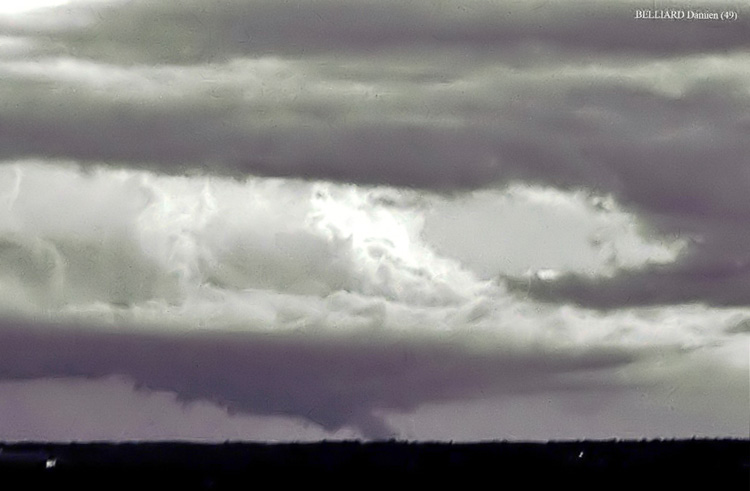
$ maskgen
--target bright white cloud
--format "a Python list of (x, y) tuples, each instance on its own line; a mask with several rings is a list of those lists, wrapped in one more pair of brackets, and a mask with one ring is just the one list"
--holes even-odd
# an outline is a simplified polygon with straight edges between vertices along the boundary
[(549, 188), (539, 188), (516, 185), (503, 190), (478, 191), (458, 199), (437, 203), (427, 216), (424, 235), (441, 253), (454, 258), (471, 268), (481, 277), (490, 278), (500, 275), (516, 276), (539, 271), (543, 274), (566, 273), (577, 273), (590, 276), (608, 276), (623, 268), (637, 268), (649, 263), (662, 264), (675, 261), (686, 248), (687, 241), (683, 238), (661, 237), (653, 231), (650, 235), (647, 228), (635, 215), (624, 210), (610, 197), (598, 197), (586, 192), (567, 192)]
[(27, 12), (42, 8), (56, 7), (72, 3), (76, 0), (5, 0), (0, 3), (0, 14), (15, 14)]
[[(542, 188), (513, 187), (503, 191), (478, 192), (458, 200), (406, 190), (281, 179), (251, 178), (241, 181), (210, 177), (166, 177), (145, 172), (99, 168), (84, 173), (73, 165), (45, 165), (28, 162), (0, 166), (0, 230), (3, 240), (0, 285), (17, 310), (26, 305), (29, 313), (57, 311), (100, 318), (124, 317), (136, 322), (234, 325), (248, 323), (257, 326), (385, 326), (395, 330), (454, 329), (475, 326), (490, 332), (501, 327), (522, 337), (544, 335), (546, 323), (557, 324), (556, 343), (605, 338), (621, 328), (583, 310), (552, 306), (541, 311), (534, 302), (521, 303), (506, 291), (497, 274), (518, 274), (531, 270), (547, 276), (570, 271), (594, 275), (611, 274), (615, 269), (676, 260), (684, 242), (645, 237), (640, 223), (611, 200)], [(672, 317), (679, 324), (689, 316), (713, 315), (710, 309), (675, 306), (656, 310), (636, 309), (611, 314), (645, 332), (657, 321), (662, 328), (647, 335), (648, 339), (680, 343), (680, 333), (666, 337)]]
[(454, 261), (438, 257), (419, 237), (422, 226), (421, 211), (397, 202), (414, 198), (414, 193), (275, 179), (249, 179), (243, 182), (204, 177), (158, 177), (148, 173), (99, 169), (85, 175), (72, 167), (19, 164), (3, 166), (3, 207), (0, 226), (5, 238), (4, 255), (20, 255), (27, 264), (26, 270), (6, 269), (6, 285), (30, 278), (28, 271), (39, 271), (35, 280), (26, 281), (28, 290), (49, 289), (54, 281), (64, 282), (54, 290), (68, 310), (96, 304), (134, 305), (150, 301), (182, 302), (207, 296), (241, 295), (257, 290), (304, 296), (324, 297), (339, 290), (410, 305), (441, 306), (458, 304), (473, 296), (478, 284), (475, 278)]

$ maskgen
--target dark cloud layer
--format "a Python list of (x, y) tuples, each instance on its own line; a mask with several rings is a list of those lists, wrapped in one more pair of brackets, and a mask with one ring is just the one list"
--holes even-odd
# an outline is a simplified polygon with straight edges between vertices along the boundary
[(610, 279), (596, 279), (570, 274), (549, 282), (538, 280), (527, 280), (508, 277), (507, 281), (511, 289), (525, 294), (529, 293), (536, 299), (555, 303), (572, 302), (586, 307), (598, 309), (611, 309), (629, 306), (664, 305), (699, 302), (712, 305), (725, 306), (745, 306), (750, 304), (750, 263), (728, 263), (713, 265), (709, 267), (687, 267), (650, 266), (639, 270), (623, 271)]
[[(294, 176), (431, 188), (480, 187), (521, 179), (561, 186), (584, 186), (615, 194), (626, 203), (655, 213), (747, 216), (750, 206), (745, 194), (750, 178), (747, 164), (750, 98), (745, 76), (706, 69), (706, 75), (682, 76), (678, 58), (669, 61), (684, 87), (675, 91), (654, 77), (648, 83), (633, 83), (631, 72), (649, 51), (675, 55), (739, 52), (750, 43), (747, 15), (734, 22), (655, 22), (632, 19), (636, 4), (545, 3), (525, 6), (480, 2), (435, 2), (417, 5), (389, 2), (190, 2), (141, 1), (65, 8), (73, 17), (83, 12), (96, 23), (62, 30), (59, 55), (81, 59), (104, 44), (98, 61), (119, 64), (118, 53), (128, 49), (142, 64), (132, 70), (140, 78), (145, 66), (175, 62), (166, 55), (151, 57), (153, 51), (165, 50), (177, 57), (195, 50), (190, 41), (195, 35), (220, 57), (195, 60), (222, 62), (239, 56), (282, 55), (279, 69), (256, 74), (268, 95), (249, 96), (241, 81), (227, 87), (220, 72), (195, 74), (200, 89), (181, 93), (180, 81), (152, 73), (152, 83), (165, 92), (172, 85), (177, 96), (169, 100), (120, 95), (116, 86), (97, 89), (68, 78), (69, 72), (92, 72), (90, 78), (109, 76), (90, 65), (70, 65), (59, 80), (52, 72), (9, 69), (0, 87), (5, 102), (0, 113), (0, 158), (35, 156), (124, 163), (173, 173), (198, 168), (210, 173)], [(515, 42), (533, 46), (535, 40), (546, 46), (513, 62), (501, 53)], [(620, 68), (613, 74), (567, 74), (592, 62)], [(416, 80), (396, 66), (412, 63), (433, 81)], [(443, 51), (445, 41), (473, 41), (469, 50)], [(234, 36), (249, 33), (257, 44), (223, 41), (224, 36)], [(345, 94), (356, 82), (371, 86), (370, 93)], [(355, 55), (340, 52), (362, 46), (384, 48)], [(479, 55), (483, 46), (501, 50), (496, 57)], [(273, 91), (290, 77), (298, 80), (284, 91)], [(414, 54), (400, 45), (420, 44), (423, 52)], [(553, 49), (570, 44), (575, 49), (560, 56)], [(47, 38), (32, 22), (30, 37)], [(630, 48), (642, 48), (644, 53), (617, 54)], [(696, 7), (718, 9), (722, 4), (706, 3)], [(588, 46), (597, 49), (591, 56), (581, 49)], [(299, 46), (298, 52), (288, 52), (286, 46)], [(283, 60), (296, 63), (290, 72)]]
[[(750, 44), (750, 30), (744, 8), (737, 2), (694, 3), (695, 11), (741, 10), (735, 22), (713, 21), (662, 22), (656, 29), (652, 22), (635, 19), (635, 9), (654, 9), (654, 2), (540, 2), (434, 1), (422, 2), (368, 1), (346, 2), (331, 0), (299, 2), (281, 2), (265, 0), (212, 3), (195, 0), (180, 2), (138, 0), (106, 6), (97, 4), (60, 8), (61, 17), (43, 33), (51, 38), (48, 48), (54, 50), (57, 43), (63, 43), (80, 55), (120, 62), (145, 63), (197, 63), (222, 61), (239, 56), (277, 55), (298, 57), (327, 53), (368, 55), (383, 50), (412, 50), (457, 49), (469, 55), (504, 53), (529, 46), (544, 45), (566, 50), (591, 53), (624, 53), (659, 56), (747, 48)], [(5, 27), (6, 31), (26, 33), (34, 30)], [(65, 26), (65, 15), (70, 17), (70, 24)]]
[[(206, 93), (189, 93), (175, 101), (148, 100), (95, 92), (70, 81), (36, 80), (34, 76), (11, 74), (0, 87), (7, 101), (0, 115), (0, 157), (8, 159), (32, 156), (126, 163), (175, 174), (198, 168), (210, 173), (283, 175), (431, 188), (481, 187), (520, 179), (565, 187), (584, 186), (611, 193), (627, 204), (648, 212), (679, 215), (747, 217), (750, 209), (745, 193), (750, 180), (747, 162), (750, 98), (735, 75), (701, 86), (694, 84), (678, 97), (661, 93), (658, 87), (640, 88), (625, 80), (614, 82), (592, 76), (558, 82), (539, 76), (511, 87), (489, 77), (471, 94), (457, 84), (435, 92), (429, 84), (422, 107), (409, 107), (408, 90), (379, 102), (344, 94), (326, 99), (303, 84), (293, 96), (245, 99), (240, 92), (225, 91), (213, 99)], [(450, 125), (440, 121), (443, 116), (452, 118)], [(408, 112), (413, 121), (404, 121), (403, 112)]]
[(605, 348), (519, 352), (483, 351), (464, 347), (457, 340), (364, 334), (323, 337), (297, 333), (281, 334), (213, 331), (170, 333), (151, 330), (101, 329), (54, 323), (36, 323), (5, 318), (0, 326), (0, 377), (7, 379), (74, 377), (97, 378), (115, 374), (132, 378), (138, 386), (149, 389), (174, 391), (184, 401), (203, 400), (215, 402), (233, 411), (264, 415), (286, 415), (306, 419), (332, 431), (347, 426), (356, 428), (368, 437), (388, 437), (392, 431), (375, 415), (378, 409), (410, 410), (430, 402), (470, 399), (498, 394), (599, 387), (603, 389), (620, 386), (607, 373), (608, 368), (623, 367), (641, 356), (623, 349)]

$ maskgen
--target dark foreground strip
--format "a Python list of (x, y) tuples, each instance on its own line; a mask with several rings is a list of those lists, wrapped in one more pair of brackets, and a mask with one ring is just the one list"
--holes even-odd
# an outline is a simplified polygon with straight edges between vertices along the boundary
[(94, 443), (61, 444), (29, 443), (0, 444), (0, 489), (59, 489), (63, 486), (73, 486), (77, 489), (267, 489), (269, 485), (290, 484), (344, 485), (350, 489), (369, 484), (385, 485), (422, 484), (464, 485), (472, 483), (494, 489), (557, 489), (562, 485), (583, 489), (621, 489), (627, 487), (638, 489), (750, 489), (750, 440), (694, 440), (659, 441), (592, 441), (536, 443), (492, 442), (470, 444), (386, 442), (324, 442), (305, 444), (226, 443), (222, 444), (199, 444), (182, 442)]

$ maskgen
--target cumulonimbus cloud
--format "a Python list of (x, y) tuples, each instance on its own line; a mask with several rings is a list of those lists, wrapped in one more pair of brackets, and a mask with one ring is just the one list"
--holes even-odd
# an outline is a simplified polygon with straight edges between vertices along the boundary
[[(731, 342), (738, 312), (694, 308), (644, 315), (635, 311), (604, 318), (579, 309), (544, 308), (533, 302), (519, 301), (497, 282), (480, 280), (456, 261), (438, 256), (422, 235), (424, 209), (437, 197), (404, 190), (256, 178), (240, 182), (208, 177), (182, 178), (100, 168), (85, 172), (70, 164), (54, 166), (23, 162), (2, 167), (7, 185), (2, 190), (0, 288), (3, 293), (0, 355), (0, 376), (7, 379), (126, 376), (143, 389), (172, 391), (185, 401), (206, 400), (243, 413), (300, 417), (331, 431), (348, 426), (371, 438), (392, 435), (379, 411), (409, 411), (428, 403), (540, 391), (619, 390), (654, 376), (648, 366), (659, 356), (683, 357), (712, 343)], [(623, 378), (618, 371), (639, 365), (646, 374)]]
[[(1, 366), (6, 377), (99, 376), (122, 372), (144, 386), (175, 391), (187, 399), (206, 399), (245, 411), (288, 414), (316, 419), (328, 429), (352, 425), (373, 436), (388, 431), (372, 414), (377, 408), (409, 409), (427, 402), (521, 389), (505, 373), (523, 371), (530, 386), (570, 389), (591, 368), (605, 386), (626, 384), (618, 369), (649, 370), (649, 349), (682, 354), (743, 339), (750, 296), (747, 220), (750, 215), (748, 158), (748, 17), (741, 7), (737, 22), (654, 22), (632, 18), (640, 4), (508, 6), (501, 3), (440, 2), (411, 5), (389, 2), (226, 2), (208, 7), (200, 2), (137, 1), (71, 5), (0, 21), (0, 152), (0, 176), (0, 310), (5, 320), (2, 335), (14, 348)], [(529, 185), (607, 197), (644, 229), (625, 233), (663, 253), (659, 260), (617, 264), (605, 275), (568, 271), (531, 275), (477, 275), (424, 240), (423, 222), (435, 201)], [(87, 351), (69, 355), (47, 339), (68, 347), (101, 345), (111, 359)], [(281, 355), (288, 350), (306, 362), (306, 372)], [(30, 159), (72, 162), (65, 165), (35, 165)], [(256, 374), (244, 383), (232, 365)], [(406, 361), (388, 348), (406, 345)], [(337, 360), (339, 372), (324, 368), (325, 359)], [(196, 355), (200, 368), (190, 368), (189, 353)], [(706, 1), (705, 8), (724, 8), (725, 3)], [(368, 333), (379, 333), (367, 349)], [(486, 343), (495, 354), (476, 350)], [(487, 214), (481, 227), (494, 226)], [(672, 257), (677, 242), (686, 245)]]

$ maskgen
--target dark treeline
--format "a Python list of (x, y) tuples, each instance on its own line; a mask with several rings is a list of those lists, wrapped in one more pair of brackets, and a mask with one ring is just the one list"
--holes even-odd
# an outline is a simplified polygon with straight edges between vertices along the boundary
[(105, 489), (126, 489), (160, 487), (168, 489), (249, 489), (269, 478), (273, 484), (319, 482), (358, 485), (369, 482), (390, 485), (408, 482), (412, 484), (485, 482), (496, 488), (504, 488), (513, 482), (535, 490), (540, 486), (569, 484), (606, 489), (633, 486), (643, 489), (686, 486), (681, 489), (750, 489), (750, 440), (694, 440), (623, 441), (596, 441), (533, 443), (493, 442), (467, 444), (387, 442), (323, 442), (304, 444), (277, 444), (245, 443), (203, 444), (180, 442), (50, 444), (46, 443), (26, 443), (0, 444), (0, 481), (16, 480), (18, 485), (71, 485)]

